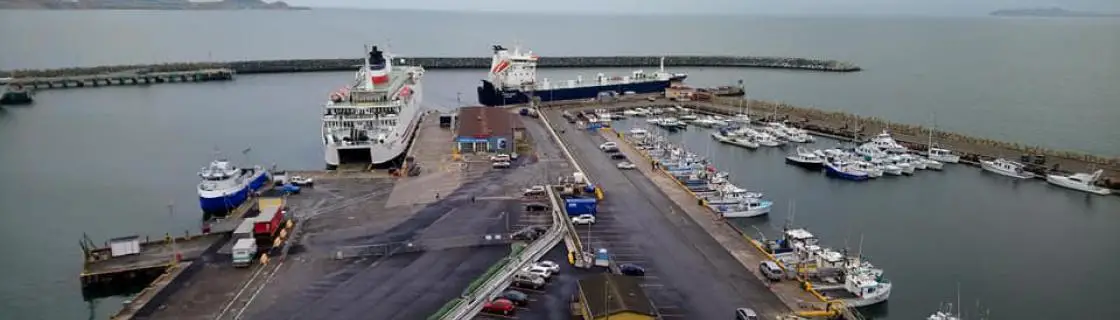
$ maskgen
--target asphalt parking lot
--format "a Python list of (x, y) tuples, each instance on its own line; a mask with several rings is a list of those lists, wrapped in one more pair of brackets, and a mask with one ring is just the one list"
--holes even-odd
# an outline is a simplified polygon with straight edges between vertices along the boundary
[[(605, 200), (600, 203), (597, 223), (589, 228), (580, 226), (581, 239), (595, 249), (601, 247), (609, 250), (617, 263), (634, 263), (647, 270), (642, 286), (665, 319), (714, 319), (727, 318), (736, 308), (749, 307), (766, 316), (788, 313), (789, 309), (760, 281), (737, 261), (716, 241), (688, 217), (647, 178), (637, 170), (621, 170), (616, 167), (617, 160), (613, 160), (598, 148), (605, 140), (596, 132), (579, 129), (559, 116), (559, 112), (549, 111), (546, 115), (549, 121), (567, 132), (561, 136), (589, 177), (604, 190)], [(630, 159), (640, 165), (644, 164), (640, 159)]]

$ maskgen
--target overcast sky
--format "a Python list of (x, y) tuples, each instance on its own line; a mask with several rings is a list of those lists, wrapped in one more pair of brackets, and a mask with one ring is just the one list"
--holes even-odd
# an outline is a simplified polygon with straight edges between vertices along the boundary
[(982, 15), (995, 9), (1011, 8), (1059, 6), (1070, 10), (1120, 12), (1120, 0), (556, 0), (552, 1), (534, 0), (307, 0), (286, 0), (288, 4), (318, 7), (339, 7), (381, 9), (414, 9), (470, 11), (565, 12), (588, 13), (710, 13), (743, 14), (906, 14), (931, 15)]

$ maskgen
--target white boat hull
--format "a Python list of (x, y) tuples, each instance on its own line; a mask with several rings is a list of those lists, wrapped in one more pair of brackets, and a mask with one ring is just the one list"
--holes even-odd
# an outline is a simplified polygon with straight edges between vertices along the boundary
[(943, 163), (959, 163), (960, 159), (960, 156), (956, 155), (930, 155), (927, 157), (931, 160), (937, 161)]
[(865, 307), (877, 304), (884, 302), (888, 300), (890, 295), (890, 287), (886, 287), (885, 291), (867, 298), (859, 299), (858, 298), (852, 299), (843, 299), (843, 301), (846, 306), (859, 308), (860, 307)]
[(882, 169), (884, 173), (890, 175), (899, 176), (903, 174), (902, 169), (896, 166), (884, 166)]
[(982, 169), (986, 171), (1010, 177), (1021, 179), (1028, 179), (1036, 177), (1034, 174), (1026, 171), (1013, 171), (1005, 170), (997, 166), (991, 161), (980, 161)]
[(760, 144), (752, 141), (741, 138), (733, 138), (725, 142), (734, 145), (750, 149), (754, 149), (759, 148)]
[(926, 161), (927, 168), (933, 170), (942, 170), (943, 168), (943, 163), (939, 162), (935, 160), (930, 159)]
[[(412, 94), (412, 100), (411, 105), (404, 108), (401, 113), (402, 118), (410, 119), (406, 122), (401, 120), (392, 131), (392, 135), (386, 138), (384, 143), (369, 143), (348, 145), (328, 140), (324, 137), (324, 160), (328, 168), (337, 168), (341, 161), (339, 150), (367, 150), (370, 155), (370, 164), (381, 165), (389, 162), (397, 158), (406, 152), (418, 126), (422, 115), (421, 106), (423, 94), (421, 82), (411, 86)], [(326, 136), (325, 130), (322, 135)]]
[(1068, 177), (1059, 175), (1047, 175), (1046, 180), (1049, 183), (1053, 185), (1065, 188), (1089, 193), (1099, 195), (1109, 195), (1113, 192), (1110, 189), (1071, 180)]

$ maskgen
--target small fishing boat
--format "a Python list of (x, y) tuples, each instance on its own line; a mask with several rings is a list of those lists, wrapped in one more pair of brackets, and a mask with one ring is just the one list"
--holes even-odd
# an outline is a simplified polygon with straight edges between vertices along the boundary
[(880, 169), (871, 163), (864, 161), (852, 161), (851, 164), (855, 170), (866, 172), (869, 178), (877, 178), (882, 176), (884, 172)]
[(824, 167), (825, 159), (817, 154), (802, 147), (797, 147), (796, 152), (787, 156), (785, 160), (787, 164), (790, 164), (813, 170), (819, 170)]
[(1022, 179), (1027, 179), (1034, 178), (1036, 174), (1025, 170), (1025, 166), (1020, 163), (1001, 158), (993, 160), (980, 160), (981, 168), (986, 171), (1010, 177)]
[(863, 181), (868, 179), (869, 177), (868, 173), (857, 169), (851, 164), (842, 160), (832, 161), (833, 162), (826, 161), (824, 165), (828, 176), (846, 180), (857, 181)]
[(731, 204), (709, 204), (708, 207), (717, 212), (726, 218), (743, 218), (754, 217), (768, 214), (772, 206), (772, 201), (753, 198), (746, 198), (737, 203)]

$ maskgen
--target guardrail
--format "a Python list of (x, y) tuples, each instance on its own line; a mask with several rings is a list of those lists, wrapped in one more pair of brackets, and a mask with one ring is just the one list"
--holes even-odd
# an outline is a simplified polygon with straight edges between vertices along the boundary
[(542, 114), (541, 111), (537, 110), (538, 114), (542, 115), (539, 118), (545, 125), (552, 137), (557, 143), (560, 147), (565, 156), (577, 171), (586, 179), (589, 184), (592, 183), (591, 179), (587, 176), (586, 172), (582, 169), (567, 147), (562, 141), (560, 137), (556, 132), (555, 129), (549, 121), (547, 115)]
[[(558, 213), (559, 209), (554, 202), (553, 211), (553, 225), (548, 232), (521, 251), (521, 255), (515, 257), (510, 261), (494, 276), (485, 281), (477, 290), (461, 298), (462, 302), (455, 305), (446, 313), (437, 319), (444, 320), (465, 320), (473, 318), (482, 308), (489, 301), (508, 286), (513, 275), (535, 262), (559, 242), (564, 231)], [(548, 187), (547, 192), (549, 197), (554, 199), (554, 191)]]

